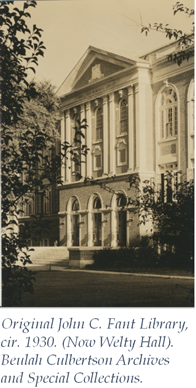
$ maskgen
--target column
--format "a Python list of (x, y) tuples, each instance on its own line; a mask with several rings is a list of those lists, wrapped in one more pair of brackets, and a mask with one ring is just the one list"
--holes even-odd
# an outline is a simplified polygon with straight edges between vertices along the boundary
[[(81, 156), (81, 174), (82, 178), (85, 178), (86, 167), (85, 163), (86, 165), (86, 158), (83, 154), (83, 147), (85, 144), (86, 132), (83, 128), (82, 131), (85, 137), (81, 137), (81, 153), (82, 151)], [(81, 104), (80, 109), (80, 121), (83, 126), (82, 120), (85, 119), (85, 108), (84, 104)]]
[[(66, 140), (65, 135), (65, 113), (63, 110), (63, 113), (61, 117), (61, 146), (62, 146)], [(66, 154), (65, 156), (62, 160), (61, 165), (61, 178), (63, 182), (66, 180)], [(61, 147), (60, 152), (64, 152), (62, 148), (63, 147)]]
[(135, 86), (135, 91), (136, 113), (136, 169), (139, 170), (146, 171), (146, 117), (145, 113), (146, 109), (145, 102), (145, 86), (146, 85), (137, 83)]
[(109, 97), (105, 96), (103, 98), (103, 174), (108, 174), (108, 98)]
[(86, 174), (89, 179), (92, 175), (92, 159), (91, 155), (92, 141), (92, 128), (91, 109), (91, 105), (90, 101), (86, 103), (86, 114), (87, 126), (88, 124), (86, 131), (86, 144), (89, 149), (89, 150), (86, 157)]
[(115, 96), (114, 92), (110, 94), (109, 95), (109, 105), (110, 123), (110, 129), (109, 127), (110, 133), (110, 172), (109, 170), (110, 175), (114, 175), (116, 171), (115, 151), (115, 99), (114, 101)]
[[(68, 109), (65, 111), (65, 115), (66, 131), (66, 140), (70, 145), (71, 143), (71, 126), (70, 113), (70, 109)], [(71, 182), (71, 156), (69, 150), (69, 148), (67, 152), (66, 167), (66, 180), (67, 182)]]
[(133, 96), (134, 90), (133, 85), (132, 85), (128, 87), (128, 169), (130, 172), (134, 170), (134, 94)]

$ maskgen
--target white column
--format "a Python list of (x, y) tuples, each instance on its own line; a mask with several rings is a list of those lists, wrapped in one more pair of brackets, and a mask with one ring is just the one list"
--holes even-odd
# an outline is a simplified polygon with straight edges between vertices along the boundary
[(134, 169), (134, 98), (133, 94), (134, 92), (133, 85), (132, 85), (128, 87), (128, 167), (129, 171), (133, 171)]
[(109, 170), (110, 175), (114, 175), (116, 171), (115, 144), (115, 99), (114, 101), (115, 96), (114, 93), (110, 93), (112, 94), (109, 94), (109, 103), (110, 121), (110, 129), (109, 127), (110, 133), (110, 172)]
[[(70, 109), (67, 109), (65, 113), (66, 131), (66, 140), (70, 145), (71, 143), (71, 126), (70, 113)], [(71, 182), (71, 156), (68, 148), (67, 154), (66, 167), (66, 180), (67, 182)]]
[[(61, 144), (62, 146), (65, 141), (66, 139), (65, 136), (65, 112), (63, 111), (61, 118)], [(62, 161), (61, 166), (61, 178), (63, 182), (66, 180), (66, 159), (65, 157)], [(60, 152), (64, 152), (63, 151), (61, 146)]]
[(109, 97), (105, 96), (103, 98), (103, 172), (104, 174), (108, 174), (108, 98)]
[(92, 142), (92, 128), (91, 109), (91, 104), (92, 103), (88, 102), (86, 104), (86, 114), (87, 126), (88, 124), (86, 131), (86, 144), (89, 149), (89, 150), (86, 157), (86, 174), (89, 179), (92, 175), (92, 160), (91, 156)]
[(146, 117), (145, 113), (146, 109), (145, 102), (145, 85), (143, 84), (139, 84), (139, 83), (135, 85), (135, 91), (136, 113), (136, 169), (141, 171), (146, 171)]
[[(85, 178), (86, 167), (85, 163), (86, 165), (86, 158), (85, 156), (81, 154), (81, 174), (82, 178)], [(85, 124), (81, 122), (83, 121), (81, 120), (85, 119), (85, 108), (84, 104), (81, 104), (80, 109), (80, 120), (81, 124)], [(82, 131), (85, 137), (81, 137), (81, 148), (84, 144), (85, 146), (86, 136), (86, 132), (83, 128)]]

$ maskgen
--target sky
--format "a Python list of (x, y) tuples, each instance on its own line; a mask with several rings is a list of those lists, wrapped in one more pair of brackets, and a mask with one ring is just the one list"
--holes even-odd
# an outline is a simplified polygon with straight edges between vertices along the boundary
[[(66, 0), (58, 1), (38, 0), (36, 9), (31, 8), (31, 19), (28, 24), (34, 24), (43, 29), (42, 37), (46, 48), (44, 58), (39, 58), (39, 65), (36, 72), (36, 79), (40, 80), (44, 79), (49, 80), (58, 88), (90, 45), (113, 52), (126, 57), (128, 53), (134, 56), (140, 56), (170, 42), (163, 33), (150, 32), (148, 37), (141, 33), (141, 22), (144, 26), (154, 22), (168, 24), (173, 28), (181, 29), (186, 32), (191, 32), (193, 19), (182, 13), (177, 13), (174, 17), (172, 9), (175, 0)], [(185, 0), (184, 4), (188, 7), (194, 8), (194, 0)]]

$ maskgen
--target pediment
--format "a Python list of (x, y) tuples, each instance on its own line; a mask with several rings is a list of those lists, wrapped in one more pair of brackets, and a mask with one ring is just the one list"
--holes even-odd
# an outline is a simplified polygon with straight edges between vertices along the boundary
[(118, 65), (120, 64), (111, 63), (110, 61), (106, 61), (102, 59), (96, 57), (90, 65), (81, 76), (79, 73), (79, 76), (76, 81), (73, 87), (73, 90), (76, 90), (93, 83), (98, 81), (110, 75), (118, 72), (124, 69), (125, 67)]
[[(89, 85), (97, 82), (104, 78), (121, 71), (127, 68), (129, 68), (137, 64), (138, 59), (125, 58), (117, 54), (111, 53), (104, 50), (98, 49), (90, 46), (83, 56), (65, 80), (57, 92), (58, 96), (62, 96), (71, 92), (82, 88)], [(143, 60), (138, 60), (140, 61), (145, 61)]]

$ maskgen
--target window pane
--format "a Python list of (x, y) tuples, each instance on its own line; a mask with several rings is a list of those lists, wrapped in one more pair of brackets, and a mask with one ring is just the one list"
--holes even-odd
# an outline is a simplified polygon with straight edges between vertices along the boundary
[(178, 122), (177, 111), (177, 107), (175, 107), (175, 135), (177, 135), (178, 131)]
[(127, 150), (123, 149), (121, 150), (119, 150), (119, 161), (120, 163), (124, 163), (126, 160), (126, 155), (125, 151)]
[(72, 207), (72, 211), (78, 211), (79, 209), (79, 203), (76, 197), (73, 201)]
[(98, 110), (97, 108), (96, 117), (96, 140), (101, 140), (102, 138), (102, 133), (103, 121), (101, 108), (99, 108)]
[(101, 202), (99, 197), (96, 197), (94, 200), (93, 205), (93, 209), (100, 209), (101, 207)]
[(96, 168), (100, 168), (101, 166), (101, 155), (96, 155), (95, 158), (96, 163), (95, 164)]
[(167, 137), (172, 137), (172, 108), (169, 108), (167, 111), (168, 118), (167, 127)]
[(126, 100), (123, 100), (120, 105), (120, 133), (128, 132), (127, 131), (127, 115)]

